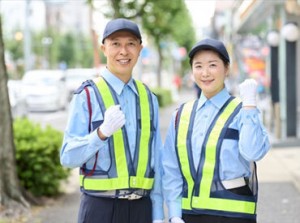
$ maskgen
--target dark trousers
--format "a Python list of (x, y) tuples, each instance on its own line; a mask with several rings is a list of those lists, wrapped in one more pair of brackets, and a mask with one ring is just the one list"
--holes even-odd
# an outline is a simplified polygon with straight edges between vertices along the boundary
[(186, 223), (256, 223), (256, 220), (248, 219), (236, 218), (232, 218), (220, 216), (206, 215), (191, 215), (183, 214), (183, 219), (185, 222)]
[(152, 223), (152, 205), (151, 201), (149, 197), (144, 197), (140, 199), (134, 200), (121, 199), (113, 198), (104, 198), (91, 196), (83, 194), (81, 198), (80, 208), (79, 213), (78, 219), (78, 223)]

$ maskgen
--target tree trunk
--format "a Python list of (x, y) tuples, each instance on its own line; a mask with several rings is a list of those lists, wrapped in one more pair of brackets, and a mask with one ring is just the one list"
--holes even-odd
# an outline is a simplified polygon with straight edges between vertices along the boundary
[(163, 56), (162, 54), (162, 50), (158, 45), (157, 51), (158, 49), (158, 54), (159, 58), (157, 68), (157, 85), (158, 87), (162, 87), (161, 75), (162, 67)]
[(17, 175), (15, 153), (15, 148), (13, 140), (12, 116), (11, 113), (7, 85), (8, 76), (5, 65), (4, 52), (3, 38), (2, 31), (2, 22), (0, 16), (0, 213), (7, 215), (7, 213), (17, 212), (29, 206), (28, 202), (24, 198), (22, 194)]

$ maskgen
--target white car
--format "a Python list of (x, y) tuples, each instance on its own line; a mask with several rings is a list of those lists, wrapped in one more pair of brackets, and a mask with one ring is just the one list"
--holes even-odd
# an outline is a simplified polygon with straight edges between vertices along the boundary
[(20, 80), (8, 80), (7, 84), (10, 103), (12, 115), (13, 119), (18, 118), (22, 118), (27, 117), (28, 113), (27, 102), (26, 104), (26, 99), (22, 91), (22, 81)]
[(23, 90), (29, 110), (32, 111), (55, 111), (67, 108), (68, 102), (68, 92), (66, 87), (66, 83), (65, 72), (60, 70), (32, 70), (25, 73), (23, 77)]
[(97, 69), (91, 68), (71, 68), (73, 69), (68, 69), (66, 72), (66, 84), (69, 96), (69, 100), (71, 100), (73, 94), (76, 89), (80, 87), (81, 84), (85, 81), (89, 79), (93, 79), (98, 76), (99, 76), (99, 72)]

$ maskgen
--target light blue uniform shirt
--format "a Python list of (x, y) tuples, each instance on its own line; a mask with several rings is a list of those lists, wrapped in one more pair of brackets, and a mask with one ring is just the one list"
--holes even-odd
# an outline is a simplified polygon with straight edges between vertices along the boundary
[[(247, 110), (242, 108), (229, 126), (231, 128), (238, 130), (239, 134), (239, 141), (236, 140), (224, 139), (220, 153), (220, 176), (221, 180), (230, 180), (242, 177), (246, 177), (250, 175), (249, 162), (259, 160), (270, 150), (270, 145), (267, 133), (261, 122), (258, 109)], [(182, 176), (180, 170), (175, 149), (175, 122), (176, 110), (172, 117), (167, 134), (162, 154), (163, 176), (163, 187), (164, 195), (168, 208), (170, 218), (175, 216), (182, 217), (181, 208)], [(221, 108), (230, 97), (228, 92), (225, 88), (209, 100), (202, 94), (201, 94), (196, 112), (192, 134), (192, 152), (195, 168), (197, 169), (200, 159), (201, 150), (205, 135), (214, 118)]]
[[(95, 155), (99, 150), (96, 170), (108, 171), (111, 163), (108, 145), (108, 140), (103, 141), (98, 137), (97, 130), (90, 133), (88, 131), (89, 115), (87, 103), (87, 96), (84, 90), (80, 94), (75, 94), (70, 104), (70, 112), (65, 132), (60, 155), (61, 164), (66, 167), (71, 168), (80, 167), (86, 162), (86, 168), (91, 170), (94, 166)], [(126, 84), (112, 74), (106, 69), (102, 74), (103, 78), (109, 83), (116, 92), (121, 108), (125, 115), (126, 122), (125, 123), (130, 151), (132, 158), (135, 153), (136, 145), (136, 131), (137, 127), (136, 118), (136, 96), (138, 95), (132, 79)], [(160, 152), (163, 148), (159, 127), (159, 108), (157, 98), (153, 95), (153, 99), (154, 119), (153, 124), (155, 129), (153, 137), (152, 151), (154, 151), (154, 156), (151, 157), (151, 166), (155, 168), (155, 172), (154, 187), (150, 195), (153, 206), (153, 220), (164, 219), (163, 204), (163, 200), (161, 190), (161, 171), (159, 157)], [(90, 98), (91, 96), (92, 116), (91, 122), (103, 121), (103, 115), (101, 111), (93, 89), (89, 86)]]

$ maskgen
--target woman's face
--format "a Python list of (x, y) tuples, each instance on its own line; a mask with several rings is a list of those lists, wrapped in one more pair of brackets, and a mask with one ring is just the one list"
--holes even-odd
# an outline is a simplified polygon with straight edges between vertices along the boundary
[(194, 55), (192, 65), (192, 71), (196, 84), (201, 88), (202, 92), (207, 98), (211, 98), (219, 92), (224, 88), (224, 81), (228, 73), (229, 69), (227, 65), (225, 66), (224, 62), (216, 52), (211, 50), (200, 50)]

